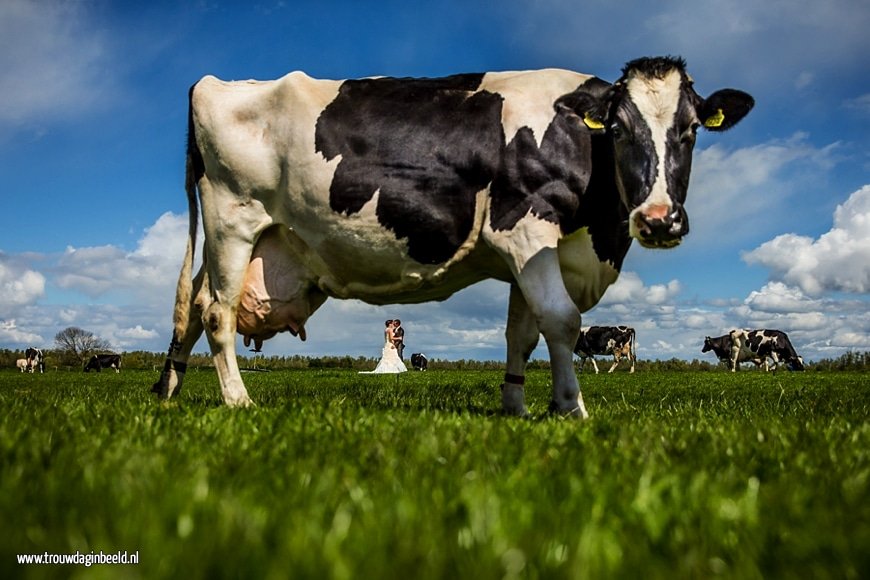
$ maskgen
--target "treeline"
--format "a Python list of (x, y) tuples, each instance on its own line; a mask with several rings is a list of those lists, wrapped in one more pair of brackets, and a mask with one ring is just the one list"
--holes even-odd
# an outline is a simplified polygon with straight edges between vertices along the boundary
[(866, 351), (862, 353), (849, 351), (845, 354), (835, 359), (822, 359), (811, 366), (816, 370), (855, 370), (866, 371), (868, 368), (868, 362), (870, 362), (870, 351)]
[[(251, 370), (334, 369), (372, 370), (379, 360), (370, 357), (332, 356), (312, 357), (297, 355), (285, 356), (239, 356), (239, 367)], [(710, 361), (694, 359), (690, 361), (674, 358), (667, 360), (637, 360), (636, 371), (722, 371), (725, 365)], [(806, 364), (809, 370), (822, 371), (867, 371), (870, 352), (849, 352), (833, 359), (826, 358)], [(429, 368), (445, 370), (504, 370), (504, 362), (493, 360), (484, 361), (467, 359), (451, 360), (434, 358), (429, 360)], [(163, 366), (166, 354), (143, 351), (122, 352), (122, 369), (158, 370)], [(82, 370), (81, 366), (69, 362), (68, 357), (63, 357), (61, 351), (45, 350), (46, 370)], [(16, 360), (24, 357), (24, 351), (1, 349), (0, 354), (0, 368), (15, 368)], [(188, 362), (188, 367), (195, 369), (206, 369), (214, 366), (211, 356), (206, 353), (193, 353)], [(548, 370), (550, 366), (548, 360), (534, 359), (527, 364), (530, 369)], [(612, 363), (611, 357), (597, 357), (599, 368), (604, 373)], [(629, 364), (622, 361), (616, 372), (626, 372)], [(584, 372), (594, 372), (591, 362), (587, 362)], [(753, 366), (744, 363), (742, 368), (749, 369)], [(406, 362), (410, 370), (410, 360)]]

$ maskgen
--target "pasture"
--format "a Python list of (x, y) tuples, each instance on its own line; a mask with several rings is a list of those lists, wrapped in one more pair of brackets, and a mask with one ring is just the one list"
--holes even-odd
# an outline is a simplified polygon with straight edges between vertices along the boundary
[[(675, 578), (868, 578), (870, 569), (870, 389), (864, 373), (648, 372), (580, 376), (591, 419), (581, 423), (545, 415), (551, 389), (548, 370), (529, 372), (526, 397), (533, 418), (525, 420), (500, 416), (499, 371), (433, 371), (392, 376), (365, 376), (349, 370), (310, 370), (244, 374), (256, 409), (228, 409), (221, 405), (214, 371), (189, 372), (179, 401), (160, 404), (148, 391), (158, 372), (20, 374), (0, 371), (0, 575), (4, 578), (84, 577), (89, 578)], [(138, 566), (18, 565), (16, 553), (139, 552)]]

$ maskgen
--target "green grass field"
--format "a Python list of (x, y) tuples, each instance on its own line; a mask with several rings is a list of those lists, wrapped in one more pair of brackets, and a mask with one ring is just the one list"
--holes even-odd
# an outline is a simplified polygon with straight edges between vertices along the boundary
[[(190, 372), (179, 401), (161, 405), (147, 392), (157, 372), (19, 374), (0, 371), (0, 577), (273, 578), (869, 578), (870, 567), (870, 380), (861, 373), (649, 373), (580, 376), (591, 419), (581, 423), (545, 415), (550, 393), (548, 372), (530, 372), (526, 395), (533, 418), (524, 420), (500, 416), (499, 372), (434, 371), (393, 376), (368, 376), (349, 371), (303, 371), (244, 374), (257, 408), (236, 410), (221, 406), (214, 372)], [(138, 566), (18, 565), (16, 553), (77, 553), (139, 552)]]

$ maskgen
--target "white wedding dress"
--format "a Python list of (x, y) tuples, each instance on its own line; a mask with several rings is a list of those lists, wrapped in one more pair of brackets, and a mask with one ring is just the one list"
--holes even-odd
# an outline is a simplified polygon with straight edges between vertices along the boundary
[(402, 373), (408, 371), (402, 360), (398, 357), (398, 352), (394, 345), (387, 338), (382, 351), (382, 356), (374, 371), (360, 371), (360, 374)]

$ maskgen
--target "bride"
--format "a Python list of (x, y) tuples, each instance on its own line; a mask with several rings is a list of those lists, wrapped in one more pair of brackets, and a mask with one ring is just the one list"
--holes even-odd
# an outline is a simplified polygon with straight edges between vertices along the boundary
[(406, 367), (398, 355), (398, 351), (393, 341), (394, 337), (393, 332), (395, 325), (393, 320), (388, 320), (385, 322), (384, 339), (384, 344), (381, 358), (374, 371), (361, 371), (361, 373), (369, 374), (378, 373), (399, 373), (408, 371)]

